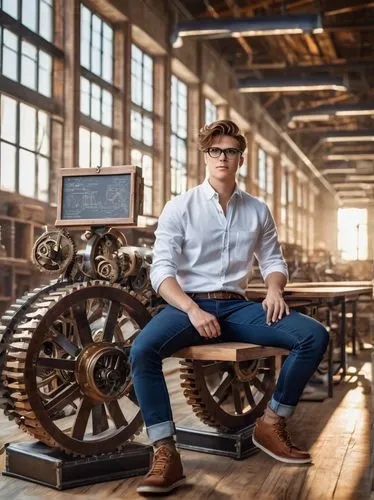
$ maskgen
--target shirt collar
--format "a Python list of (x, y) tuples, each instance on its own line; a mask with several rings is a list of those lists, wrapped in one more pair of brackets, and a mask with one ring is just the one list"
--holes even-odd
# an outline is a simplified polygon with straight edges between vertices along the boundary
[[(208, 180), (209, 179), (205, 179), (203, 183), (202, 182), (201, 187), (207, 199), (209, 200), (213, 198), (216, 194), (218, 197), (218, 194), (210, 184)], [(242, 199), (242, 192), (236, 183), (235, 188), (232, 197), (237, 196)]]

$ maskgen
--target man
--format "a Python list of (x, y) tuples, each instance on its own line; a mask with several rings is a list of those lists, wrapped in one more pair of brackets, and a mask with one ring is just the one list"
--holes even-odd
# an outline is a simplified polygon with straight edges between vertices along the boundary
[[(169, 304), (146, 325), (135, 341), (130, 354), (134, 386), (149, 436), (155, 447), (153, 463), (150, 471), (138, 488), (138, 493), (167, 493), (185, 481), (180, 457), (174, 445), (174, 424), (167, 390), (162, 371), (162, 359), (187, 346), (217, 341), (237, 341), (288, 348), (290, 353), (282, 367), (274, 394), (263, 416), (257, 420), (253, 438), (254, 444), (274, 458), (287, 463), (306, 463), (311, 461), (310, 454), (293, 445), (287, 431), (286, 420), (293, 412), (307, 382), (320, 362), (328, 342), (328, 334), (324, 327), (313, 319), (288, 309), (282, 295), (287, 279), (287, 267), (282, 255), (273, 218), (265, 203), (239, 189), (236, 183), (237, 170), (242, 164), (246, 143), (236, 124), (227, 120), (221, 120), (204, 127), (199, 134), (200, 145), (208, 170), (208, 177), (203, 183), (168, 202), (159, 218), (151, 274), (152, 286)], [(245, 290), (254, 254), (256, 255), (267, 289), (266, 297), (262, 304), (245, 301)]]

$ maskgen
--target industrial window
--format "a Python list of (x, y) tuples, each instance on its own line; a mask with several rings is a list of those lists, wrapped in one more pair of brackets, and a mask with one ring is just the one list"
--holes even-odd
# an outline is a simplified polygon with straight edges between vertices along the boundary
[(112, 165), (112, 140), (111, 138), (97, 133), (81, 126), (79, 130), (79, 167), (94, 167), (99, 166), (104, 167)]
[(287, 173), (285, 168), (282, 164), (281, 171), (281, 180), (280, 209), (280, 225), (279, 232), (280, 240), (284, 243), (287, 239)]
[(246, 150), (243, 155), (244, 159), (242, 166), (238, 168), (238, 175), (237, 173), (238, 179), (238, 185), (241, 190), (246, 191), (247, 191), (247, 184), (246, 186), (247, 180), (247, 174), (248, 166), (247, 168), (248, 162), (248, 150)]
[(338, 250), (340, 251), (342, 259), (347, 260), (366, 260), (368, 257), (368, 218), (367, 209), (361, 208), (338, 208)]
[(92, 73), (111, 84), (113, 81), (113, 46), (114, 32), (113, 28), (100, 17), (81, 3), (81, 65)]
[(132, 44), (131, 57), (131, 131), (132, 145), (131, 158), (132, 164), (141, 167), (144, 181), (144, 192), (143, 215), (152, 215), (153, 211), (153, 131), (154, 117), (153, 113), (154, 103), (154, 69), (153, 58), (140, 49), (137, 45)]
[(140, 150), (136, 149), (131, 149), (131, 164), (142, 167), (142, 173), (144, 184), (143, 215), (152, 215), (153, 211), (152, 202), (152, 197), (153, 181), (152, 177), (153, 173), (153, 160), (152, 156), (145, 153)]
[(273, 158), (269, 155), (267, 155), (266, 164), (266, 202), (269, 207), (271, 211), (273, 211), (274, 203), (274, 163)]
[[(264, 192), (266, 189), (266, 155), (265, 151), (261, 148), (258, 148), (258, 186), (260, 190)], [(260, 197), (264, 198), (263, 193), (260, 193)]]
[(309, 215), (308, 236), (308, 250), (311, 251), (314, 249), (314, 220), (315, 216), (314, 212), (315, 206), (315, 194), (313, 190), (309, 189), (308, 211)]
[(15, 81), (47, 97), (52, 97), (52, 56), (34, 45), (17, 34), (5, 28), (1, 29), (1, 66), (3, 76)]
[(51, 42), (53, 38), (53, 0), (0, 0), (1, 9), (7, 14), (19, 21), (25, 26), (42, 37)]
[(217, 120), (217, 108), (210, 99), (206, 98), (205, 99), (205, 124), (209, 124)]
[(81, 66), (80, 89), (80, 100), (81, 122), (79, 137), (79, 166), (84, 167), (108, 166), (112, 165), (113, 121), (113, 103), (116, 90), (113, 84), (114, 29), (103, 19), (83, 4), (81, 4), (81, 20), (80, 61)]
[(186, 84), (180, 80), (174, 75), (172, 75), (172, 88), (171, 111), (171, 193), (172, 197), (181, 194), (187, 190), (187, 140), (188, 88)]
[(272, 212), (273, 209), (274, 173), (274, 163), (272, 157), (265, 152), (260, 146), (258, 149), (258, 176), (259, 198), (266, 202)]
[(287, 200), (288, 204), (287, 209), (288, 242), (293, 244), (295, 241), (295, 236), (294, 213), (295, 208), (294, 205), (294, 172), (289, 172), (287, 176)]
[(1, 98), (0, 155), (0, 185), (1, 189), (19, 193), (25, 196), (38, 199), (45, 202), (49, 201), (50, 140), (50, 118), (48, 114), (24, 103), (2, 94)]

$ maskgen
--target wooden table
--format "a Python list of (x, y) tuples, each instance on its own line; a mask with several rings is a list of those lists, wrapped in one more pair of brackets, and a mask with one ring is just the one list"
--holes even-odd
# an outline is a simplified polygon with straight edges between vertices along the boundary
[[(343, 379), (347, 373), (346, 360), (346, 300), (348, 299), (356, 303), (360, 295), (364, 295), (372, 293), (372, 286), (331, 286), (331, 282), (329, 287), (325, 285), (319, 286), (299, 286), (287, 285), (284, 291), (284, 295), (286, 302), (297, 299), (300, 300), (310, 299), (316, 306), (326, 305), (329, 307), (328, 311), (327, 326), (331, 326), (331, 307), (336, 305), (340, 306), (340, 311), (341, 315), (339, 332), (340, 334), (340, 364), (338, 371), (342, 370), (341, 377)], [(259, 300), (266, 296), (267, 290), (264, 285), (260, 286), (247, 288), (246, 293), (246, 297), (251, 300)], [(356, 306), (352, 311), (352, 341), (354, 347), (356, 343)], [(329, 392), (332, 393), (331, 380), (329, 386)], [(355, 346), (352, 351), (355, 353)]]

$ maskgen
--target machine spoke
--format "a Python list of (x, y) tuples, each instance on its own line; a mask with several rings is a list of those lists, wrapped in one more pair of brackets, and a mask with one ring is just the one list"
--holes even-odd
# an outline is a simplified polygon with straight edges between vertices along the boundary
[(93, 431), (93, 435), (96, 435), (101, 433), (108, 429), (109, 427), (108, 421), (104, 404), (98, 404), (92, 407), (92, 419)]
[(77, 328), (79, 336), (81, 342), (83, 347), (93, 343), (92, 334), (88, 320), (86, 311), (84, 306), (80, 303), (76, 304), (78, 305), (74, 305), (72, 309)]

